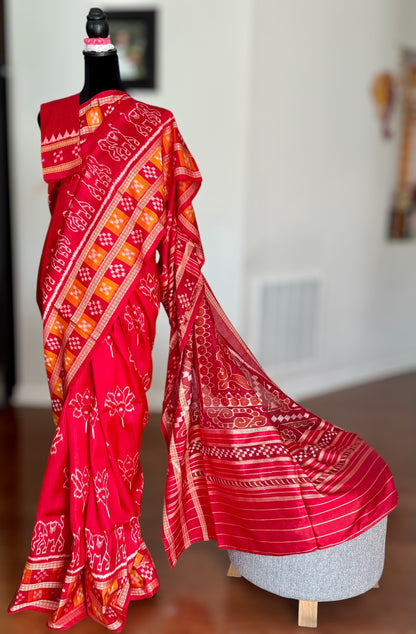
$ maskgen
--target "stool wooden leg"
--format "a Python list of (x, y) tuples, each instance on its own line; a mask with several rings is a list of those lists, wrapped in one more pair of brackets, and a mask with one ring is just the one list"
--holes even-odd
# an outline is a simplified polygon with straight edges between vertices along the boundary
[(318, 602), (312, 601), (299, 600), (298, 615), (298, 625), (305, 627), (316, 628), (317, 624)]
[(231, 562), (228, 570), (227, 575), (227, 576), (231, 577), (235, 577), (238, 578), (242, 576), (232, 563)]

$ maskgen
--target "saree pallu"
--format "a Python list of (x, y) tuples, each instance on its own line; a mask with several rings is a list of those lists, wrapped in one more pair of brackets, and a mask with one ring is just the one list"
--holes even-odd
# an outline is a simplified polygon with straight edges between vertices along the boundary
[(11, 610), (34, 609), (51, 613), (48, 625), (53, 629), (65, 629), (87, 615), (116, 632), (124, 627), (129, 600), (153, 596), (159, 585), (153, 562), (140, 533), (140, 510), (143, 481), (139, 458), (141, 437), (148, 418), (146, 394), (151, 378), (155, 322), (161, 300), (170, 319), (171, 337), (161, 426), (169, 452), (163, 521), (163, 541), (172, 567), (185, 548), (199, 540), (215, 539), (220, 547), (268, 555), (287, 555), (327, 548), (357, 536), (388, 514), (398, 502), (391, 473), (381, 457), (360, 438), (321, 419), (286, 396), (267, 376), (225, 316), (201, 272), (204, 258), (192, 204), (202, 178), (169, 110), (147, 106), (116, 90), (102, 93), (79, 108), (78, 95), (42, 106), (42, 161), (52, 215), (39, 270), (38, 301), (43, 315), (45, 359), (56, 429), (45, 474), (29, 556)]

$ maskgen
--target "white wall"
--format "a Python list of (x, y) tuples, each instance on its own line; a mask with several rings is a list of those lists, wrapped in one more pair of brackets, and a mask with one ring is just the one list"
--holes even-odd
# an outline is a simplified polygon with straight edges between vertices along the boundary
[(262, 1), (255, 4), (254, 68), (252, 88), (250, 159), (245, 251), (248, 280), (263, 275), (294, 276), (313, 271), (321, 277), (323, 293), (317, 358), (303, 367), (269, 369), (273, 378), (290, 393), (307, 395), (416, 366), (416, 265), (416, 245), (386, 241), (387, 214), (395, 181), (398, 139), (396, 120), (394, 142), (387, 143), (382, 139), (370, 94), (371, 83), (377, 73), (385, 69), (398, 72), (400, 46), (406, 43), (416, 45), (415, 30), (410, 41), (409, 10), (415, 4), (393, 0), (368, 0), (358, 3), (347, 0), (293, 0), (289, 2)]
[[(397, 138), (388, 144), (382, 141), (368, 89), (375, 74), (386, 68), (398, 70), (400, 45), (412, 43), (416, 14), (414, 0), (313, 0), (155, 0), (151, 2), (110, 0), (107, 8), (136, 8), (154, 6), (160, 9), (160, 89), (136, 92), (134, 96), (172, 109), (205, 178), (195, 205), (207, 258), (205, 273), (227, 313), (245, 337), (249, 334), (250, 281), (256, 274), (290, 275), (312, 270), (320, 273), (325, 290), (321, 318), (321, 335), (318, 359), (309, 367), (272, 371), (273, 378), (292, 394), (300, 396), (415, 366), (416, 281), (415, 244), (395, 244), (385, 240), (386, 213), (394, 184)], [(41, 322), (35, 302), (36, 271), (48, 220), (46, 191), (42, 181), (36, 116), (40, 103), (79, 91), (83, 82), (82, 40), (85, 36), (85, 18), (92, 3), (81, 0), (6, 1), (11, 130), (18, 381), (14, 399), (19, 404), (47, 403), (48, 397), (42, 358)], [(164, 384), (168, 331), (166, 319), (159, 317), (151, 404), (158, 409)]]

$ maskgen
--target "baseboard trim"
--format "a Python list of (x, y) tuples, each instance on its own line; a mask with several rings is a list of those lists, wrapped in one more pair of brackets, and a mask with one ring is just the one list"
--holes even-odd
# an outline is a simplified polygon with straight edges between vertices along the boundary
[(266, 370), (269, 375), (282, 390), (295, 400), (299, 401), (303, 399), (310, 398), (353, 387), (363, 384), (385, 379), (409, 372), (416, 371), (416, 354), (405, 360), (389, 360), (391, 361), (369, 363), (341, 368), (335, 368), (328, 371), (311, 372), (300, 376), (290, 375), (271, 369)]
[(45, 383), (38, 384), (22, 383), (17, 384), (14, 389), (11, 400), (11, 405), (14, 407), (36, 407), (43, 408), (45, 407), (50, 408), (50, 398), (47, 384), (45, 378)]

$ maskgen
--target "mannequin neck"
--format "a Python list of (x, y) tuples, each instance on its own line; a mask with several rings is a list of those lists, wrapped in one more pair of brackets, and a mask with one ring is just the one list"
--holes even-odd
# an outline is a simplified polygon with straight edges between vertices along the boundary
[(85, 66), (85, 82), (81, 92), (79, 100), (80, 104), (84, 103), (99, 93), (108, 90), (124, 90), (120, 75), (118, 59), (116, 51), (100, 54), (88, 52), (84, 52)]

